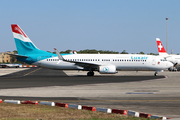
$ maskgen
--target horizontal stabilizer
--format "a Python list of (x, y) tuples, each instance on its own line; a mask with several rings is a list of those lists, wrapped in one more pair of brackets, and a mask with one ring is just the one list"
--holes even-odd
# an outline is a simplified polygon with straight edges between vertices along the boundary
[(30, 56), (25, 56), (14, 54), (8, 54), (8, 55), (21, 58), (28, 58)]

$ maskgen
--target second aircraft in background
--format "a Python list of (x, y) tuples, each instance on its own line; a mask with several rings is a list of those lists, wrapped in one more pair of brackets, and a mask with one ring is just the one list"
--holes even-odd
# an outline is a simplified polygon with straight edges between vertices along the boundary
[(172, 68), (172, 70), (176, 70), (175, 69), (176, 66), (180, 66), (180, 55), (170, 54), (167, 53), (162, 43), (159, 38), (156, 38), (157, 46), (159, 54), (159, 55), (163, 57), (168, 61), (172, 62), (174, 64), (174, 68)]

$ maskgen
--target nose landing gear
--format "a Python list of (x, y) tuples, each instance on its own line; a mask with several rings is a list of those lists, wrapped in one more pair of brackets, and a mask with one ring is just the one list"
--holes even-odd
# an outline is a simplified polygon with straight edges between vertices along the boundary
[(158, 71), (157, 70), (154, 74), (154, 76), (157, 76), (158, 75)]
[(163, 70), (159, 70), (161, 71), (156, 71), (154, 74), (154, 76), (158, 76), (158, 72), (163, 72)]

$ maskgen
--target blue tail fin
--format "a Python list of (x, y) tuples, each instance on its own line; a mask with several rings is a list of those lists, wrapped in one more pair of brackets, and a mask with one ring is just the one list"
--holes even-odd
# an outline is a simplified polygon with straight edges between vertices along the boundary
[(19, 55), (23, 55), (38, 54), (53, 54), (39, 49), (34, 45), (34, 44), (29, 38), (17, 24), (13, 24), (11, 25), (13, 34), (17, 49)]

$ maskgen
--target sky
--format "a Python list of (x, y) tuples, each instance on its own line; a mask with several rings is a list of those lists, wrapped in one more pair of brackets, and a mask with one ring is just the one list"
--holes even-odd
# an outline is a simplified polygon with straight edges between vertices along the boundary
[[(16, 50), (16, 48), (11, 28), (11, 24), (18, 24), (35, 45), (40, 49), (53, 52), (53, 48), (56, 48), (60, 51), (64, 51), (69, 49), (78, 51), (87, 49), (106, 50), (121, 52), (124, 50), (129, 53), (137, 53), (141, 52), (148, 53), (158, 53), (156, 42), (156, 38), (160, 38), (166, 50), (167, 30), (167, 24), (168, 22), (168, 53), (170, 53), (172, 48), (174, 54), (180, 53), (180, 4), (180, 0), (0, 0), (0, 52), (12, 51)], [(166, 17), (170, 19), (167, 22)]]

